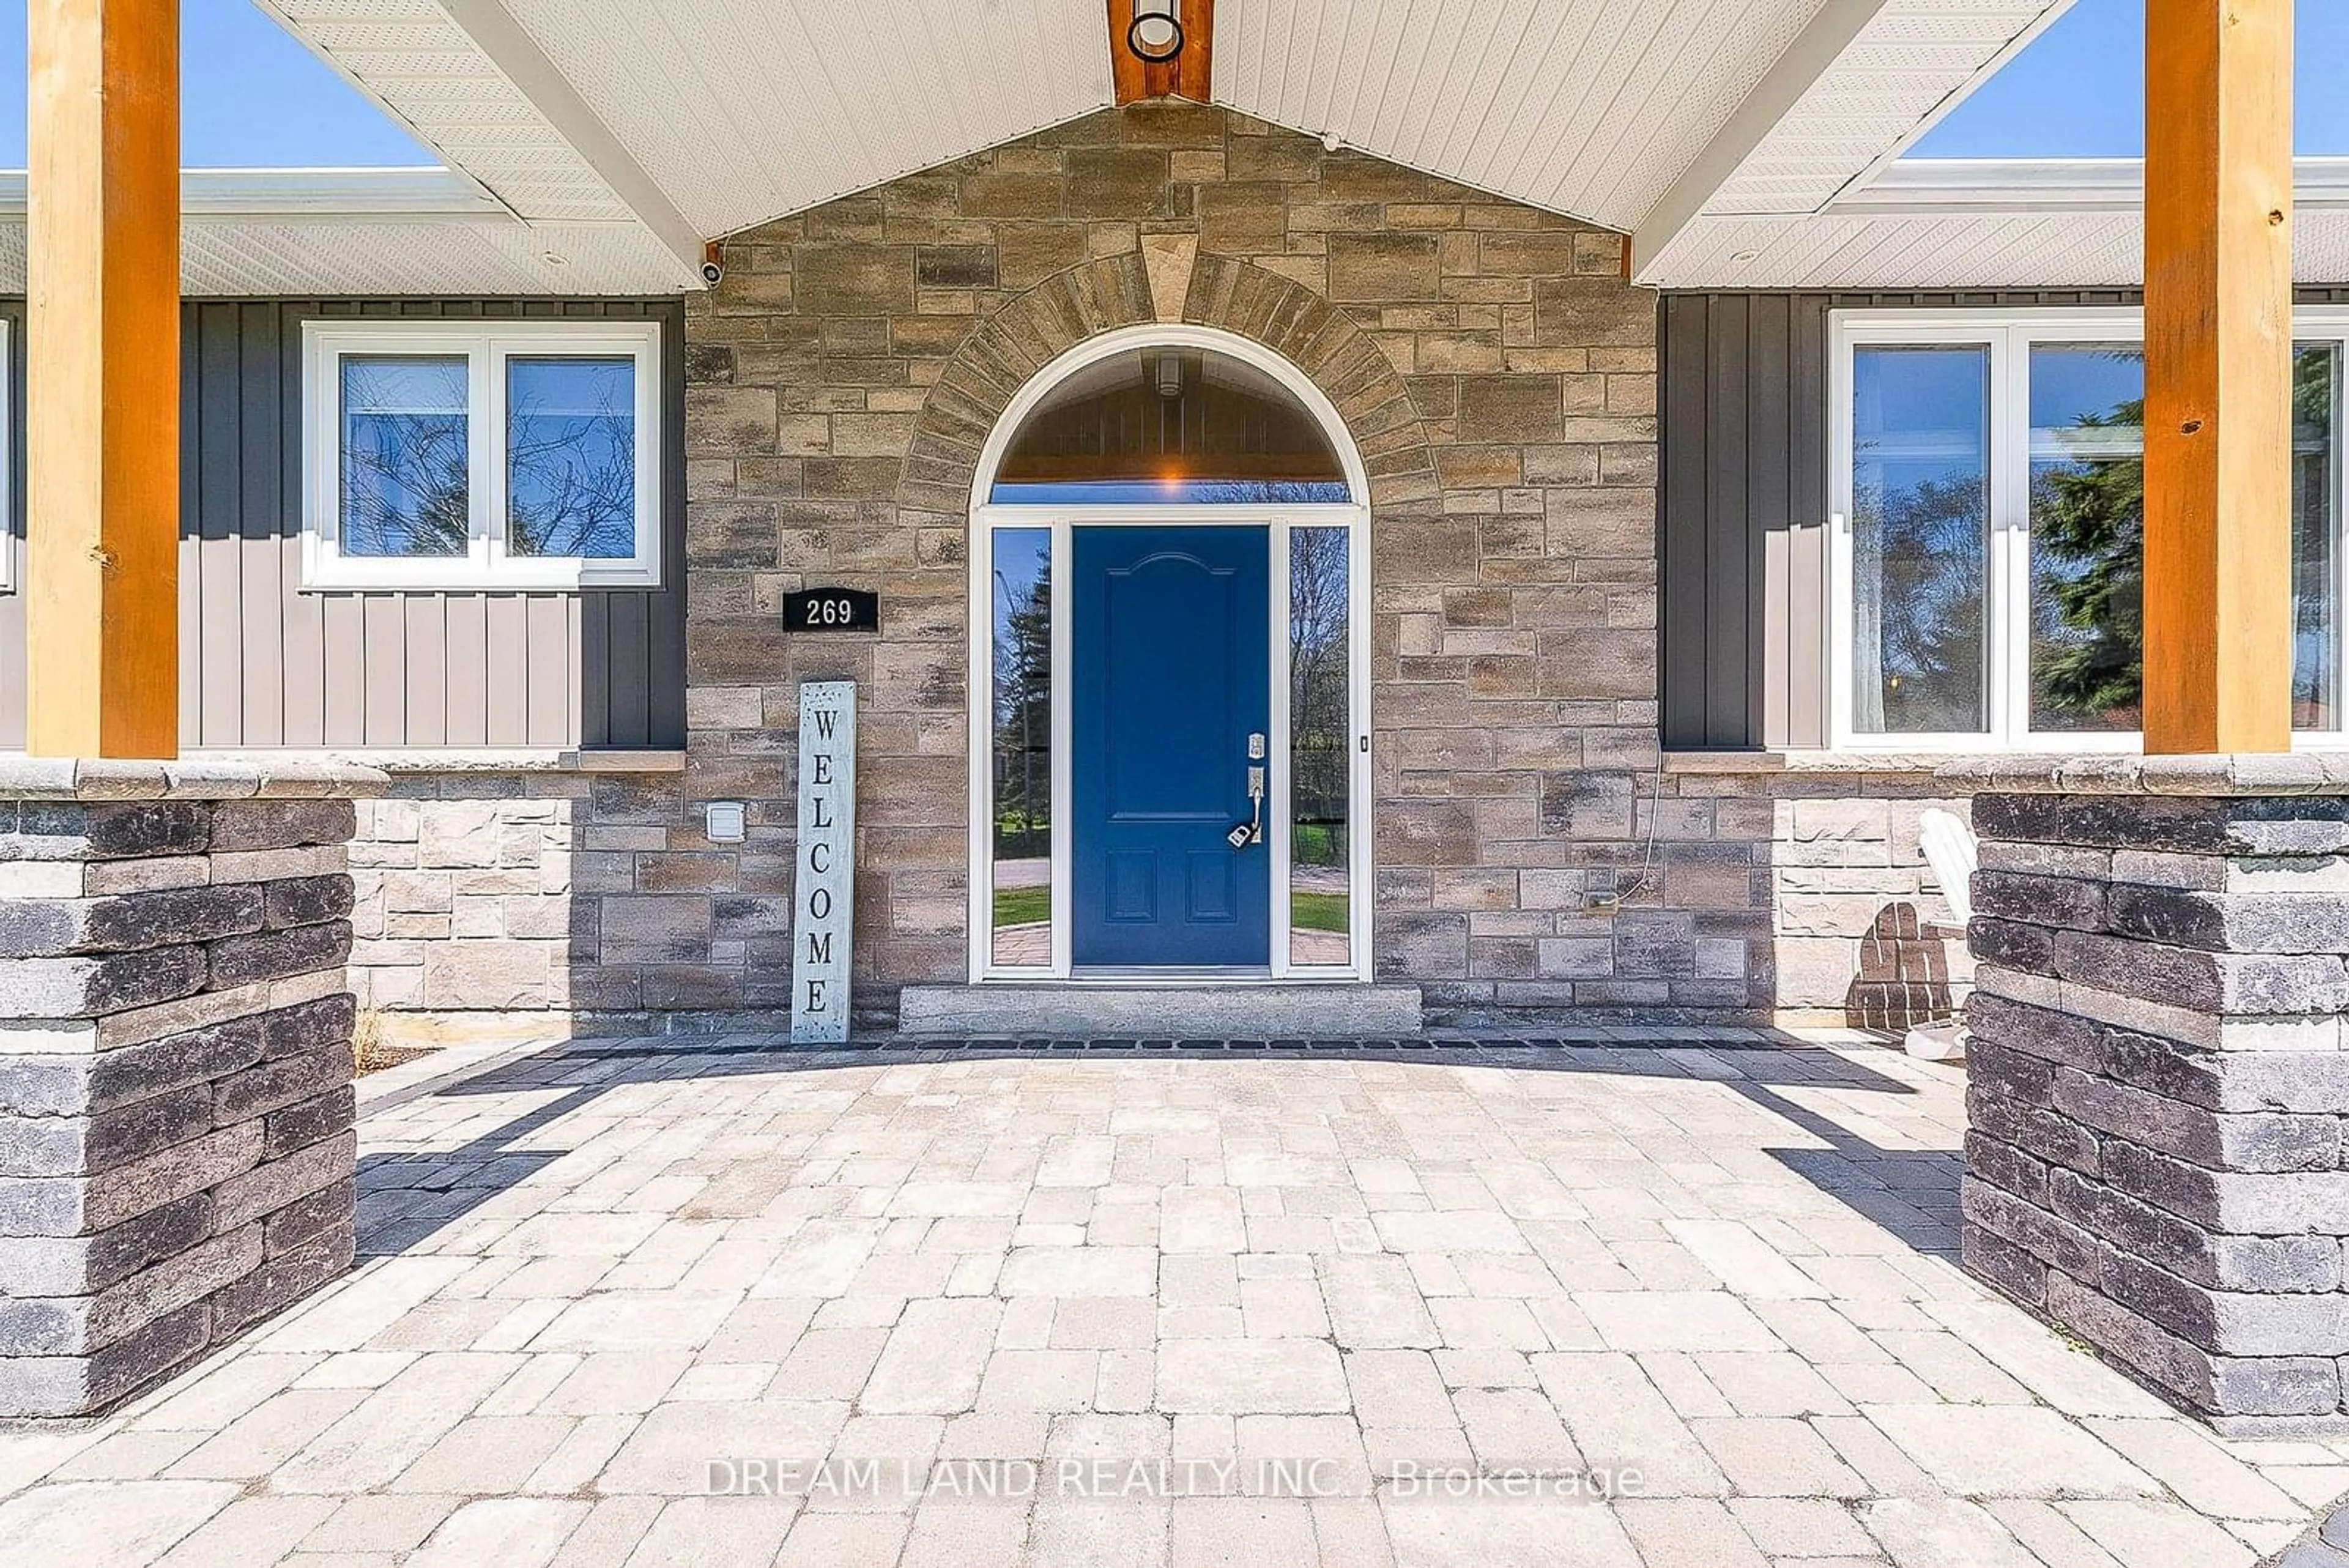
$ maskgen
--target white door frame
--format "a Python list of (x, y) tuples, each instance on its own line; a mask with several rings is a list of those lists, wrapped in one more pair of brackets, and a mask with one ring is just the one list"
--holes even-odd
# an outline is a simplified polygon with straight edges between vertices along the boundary
[[(1191, 324), (1160, 324), (1118, 329), (1074, 346), (1024, 383), (992, 429), (975, 471), (970, 504), (968, 709), (969, 716), (968, 972), (973, 983), (1104, 980), (1129, 984), (1143, 976), (1129, 969), (1098, 976), (1074, 970), (1071, 941), (1072, 715), (1068, 679), (1073, 636), (1066, 576), (1074, 528), (1120, 525), (1264, 526), (1268, 536), (1270, 722), (1267, 845), (1270, 852), (1270, 961), (1267, 970), (1169, 969), (1164, 977), (1228, 983), (1256, 981), (1360, 982), (1371, 979), (1371, 867), (1369, 647), (1371, 533), (1366, 470), (1335, 406), (1301, 370), (1251, 339)], [(1149, 348), (1194, 348), (1229, 355), (1273, 377), (1313, 415), (1339, 456), (1353, 501), (1337, 504), (1271, 505), (1039, 505), (990, 504), (996, 472), (1015, 432), (1038, 404), (1068, 376), (1102, 359)], [(1289, 961), (1291, 846), (1289, 611), (1290, 529), (1302, 526), (1344, 527), (1348, 532), (1349, 753), (1349, 961), (1343, 965), (1294, 965)], [(1005, 967), (993, 962), (993, 653), (995, 533), (1005, 528), (1048, 529), (1054, 571), (1050, 606), (1051, 660), (1050, 960), (1043, 966)]]

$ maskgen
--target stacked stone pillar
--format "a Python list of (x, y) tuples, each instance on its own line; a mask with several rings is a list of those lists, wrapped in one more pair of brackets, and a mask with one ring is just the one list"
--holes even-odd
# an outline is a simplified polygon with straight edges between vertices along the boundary
[(2349, 1165), (2343, 1137), (2349, 1096), (2349, 759), (2305, 757), (2113, 758), (2075, 764), (2015, 762), (1943, 770), (1977, 791), (1972, 821), (1982, 842), (1970, 941), (1980, 962), (1970, 1027), (1963, 1253), (1969, 1269), (2227, 1430), (2250, 1433), (2344, 1428), (2349, 1357)]
[(110, 1406), (311, 1291), (349, 1267), (354, 1250), (353, 1004), (346, 981), (353, 893), (345, 856), (355, 824), (352, 796), (380, 784), (381, 775), (351, 769), (16, 761), (0, 764), (0, 1416), (73, 1416)]

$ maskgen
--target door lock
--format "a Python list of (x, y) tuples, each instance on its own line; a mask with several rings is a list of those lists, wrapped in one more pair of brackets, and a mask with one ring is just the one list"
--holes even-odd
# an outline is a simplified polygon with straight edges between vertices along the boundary
[[(1267, 781), (1267, 768), (1261, 765), (1250, 765), (1247, 771), (1247, 790), (1251, 802), (1252, 815), (1248, 822), (1237, 824), (1226, 834), (1227, 840), (1236, 850), (1261, 842), (1263, 809)], [(1261, 759), (1265, 754), (1265, 737), (1259, 732), (1249, 736), (1249, 754), (1252, 759)]]

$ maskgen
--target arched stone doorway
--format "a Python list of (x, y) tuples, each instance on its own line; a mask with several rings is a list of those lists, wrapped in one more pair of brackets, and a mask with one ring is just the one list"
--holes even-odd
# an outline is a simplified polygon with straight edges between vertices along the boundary
[(1123, 979), (1174, 972), (1219, 981), (1368, 979), (1371, 965), (1368, 472), (1329, 396), (1299, 369), (1248, 337), (1195, 324), (1119, 327), (1069, 348), (1013, 394), (980, 451), (971, 493), (971, 969), (973, 981)]

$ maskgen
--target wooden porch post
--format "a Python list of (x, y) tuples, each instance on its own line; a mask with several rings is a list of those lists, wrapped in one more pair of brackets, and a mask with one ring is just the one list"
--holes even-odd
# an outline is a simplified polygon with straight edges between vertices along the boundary
[(2158, 753), (2284, 752), (2291, 744), (2292, 639), (2290, 419), (2292, 0), (2147, 0), (2145, 751)]
[(27, 750), (44, 755), (170, 758), (178, 751), (179, 317), (179, 0), (30, 0), (29, 16), (28, 278), (26, 452)]

